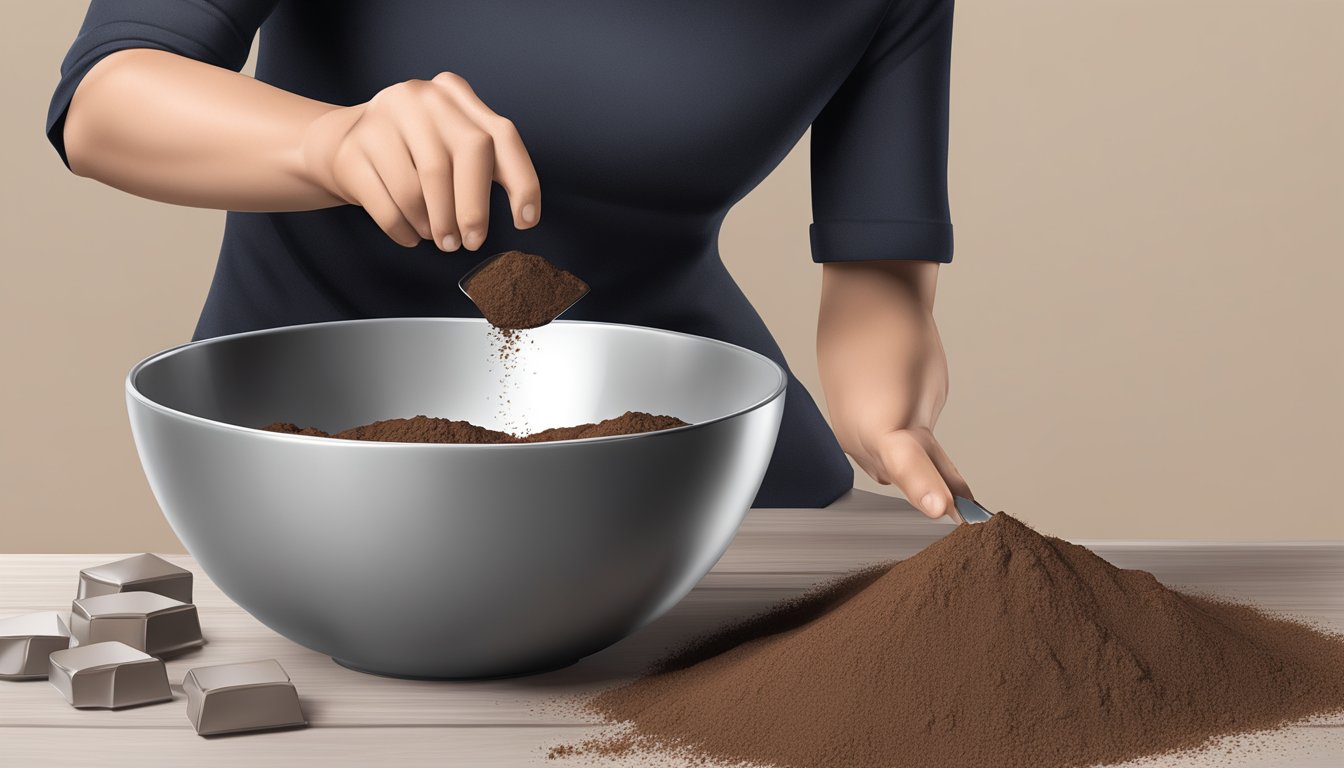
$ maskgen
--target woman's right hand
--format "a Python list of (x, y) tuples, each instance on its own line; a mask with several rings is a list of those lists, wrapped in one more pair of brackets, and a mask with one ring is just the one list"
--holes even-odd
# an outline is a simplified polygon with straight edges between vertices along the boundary
[(429, 81), (411, 80), (387, 87), (364, 104), (330, 110), (310, 123), (304, 141), (304, 165), (314, 182), (347, 203), (362, 206), (391, 239), (408, 248), (427, 238), (444, 251), (479, 248), (487, 235), (491, 184), (497, 181), (507, 193), (516, 229), (533, 227), (540, 219), (540, 193), (538, 177), (522, 140), (512, 122), (489, 109), (460, 75), (444, 72)]

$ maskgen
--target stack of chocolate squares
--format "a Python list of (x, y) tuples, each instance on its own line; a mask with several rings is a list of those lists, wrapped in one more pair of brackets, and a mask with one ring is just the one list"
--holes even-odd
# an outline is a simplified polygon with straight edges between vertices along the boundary
[[(0, 619), (0, 679), (30, 679), (46, 677), (73, 707), (118, 709), (173, 700), (163, 659), (205, 644), (193, 595), (193, 573), (149, 553), (82, 570), (68, 623), (59, 612), (51, 611)], [(183, 681), (189, 721), (200, 735), (306, 726), (295, 688), (278, 661), (270, 660), (189, 669)]]

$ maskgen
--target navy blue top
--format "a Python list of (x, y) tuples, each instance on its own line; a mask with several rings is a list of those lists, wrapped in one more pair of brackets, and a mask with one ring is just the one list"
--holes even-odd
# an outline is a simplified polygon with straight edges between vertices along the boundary
[[(238, 71), (259, 28), (258, 79), (303, 96), (339, 105), (359, 104), (390, 84), (450, 71), (463, 75), (487, 105), (516, 123), (537, 169), (543, 196), (543, 221), (531, 231), (515, 231), (502, 189), (494, 187), (488, 238), (478, 253), (442, 253), (428, 243), (407, 251), (389, 240), (360, 208), (345, 206), (310, 212), (229, 213), (217, 270), (195, 332), (196, 339), (261, 328), (342, 319), (399, 316), (478, 316), (455, 283), (483, 255), (514, 248), (539, 253), (588, 280), (593, 291), (565, 317), (644, 325), (717, 338), (758, 351), (785, 365), (780, 349), (721, 261), (716, 242), (725, 213), (761, 181), (812, 126), (812, 255), (816, 262), (895, 259), (951, 261), (952, 241), (946, 190), (947, 106), (952, 17), (951, 0), (569, 0), (560, 3), (531, 0), (95, 0), (65, 60), (48, 116), (48, 136), (62, 156), (64, 114), (82, 77), (101, 57), (127, 47), (159, 49)], [(759, 506), (825, 506), (852, 486), (852, 470), (809, 394), (791, 375), (785, 414), (774, 456), (755, 504)]]

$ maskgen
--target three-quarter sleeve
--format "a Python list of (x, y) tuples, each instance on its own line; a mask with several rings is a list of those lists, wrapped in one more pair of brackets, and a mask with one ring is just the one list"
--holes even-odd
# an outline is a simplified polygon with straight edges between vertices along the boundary
[(61, 76), (50, 104), (46, 125), (48, 138), (68, 166), (63, 134), (65, 119), (69, 105), (82, 79), (98, 61), (116, 51), (135, 48), (162, 50), (237, 71), (244, 66), (257, 30), (279, 0), (92, 0), (81, 29), (62, 63)]
[(867, 50), (813, 123), (811, 143), (813, 223), (809, 229), (813, 259), (818, 262), (884, 260), (952, 261), (953, 243), (947, 191), (948, 108), (953, 8), (952, 0), (894, 0)]

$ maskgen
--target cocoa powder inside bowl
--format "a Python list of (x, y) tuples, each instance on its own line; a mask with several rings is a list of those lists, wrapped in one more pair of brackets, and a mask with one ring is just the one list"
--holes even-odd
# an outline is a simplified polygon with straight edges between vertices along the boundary
[(576, 426), (546, 429), (535, 433), (518, 436), (461, 421), (419, 415), (412, 418), (383, 420), (331, 433), (311, 427), (302, 427), (286, 422), (277, 422), (261, 427), (266, 431), (350, 440), (390, 442), (490, 444), (507, 443), (533, 443), (647, 433), (688, 425), (676, 417), (629, 411), (616, 418)]
[(595, 714), (626, 727), (617, 735), (557, 746), (550, 756), (630, 757), (635, 753), (672, 752), (699, 762), (788, 766), (1057, 768), (1103, 764), (1208, 745), (1217, 736), (1274, 728), (1309, 716), (1344, 710), (1344, 638), (1243, 606), (1172, 591), (1144, 571), (1118, 569), (1083, 547), (1043, 535), (1001, 512), (987, 523), (963, 526), (906, 561), (857, 573), (691, 645), (634, 683), (599, 694), (586, 704)]
[(514, 250), (499, 254), (481, 267), (464, 282), (463, 288), (488, 321), (497, 328), (508, 330), (530, 329), (548, 324), (587, 292), (588, 285), (573, 274), (557, 267), (541, 256)]
[(287, 422), (275, 422), (260, 428), (273, 432), (340, 439), (389, 442), (486, 444), (491, 443), (533, 443), (647, 433), (688, 425), (676, 417), (629, 411), (616, 418), (568, 427), (551, 428), (529, 434), (524, 415), (513, 413), (510, 397), (517, 385), (512, 376), (518, 365), (526, 330), (547, 324), (589, 291), (586, 283), (538, 255), (510, 250), (491, 258), (466, 279), (462, 286), (490, 324), (491, 359), (500, 364), (499, 416), (509, 432), (494, 430), (463, 421), (418, 415), (414, 417), (384, 420), (331, 433), (314, 427), (303, 427)]

